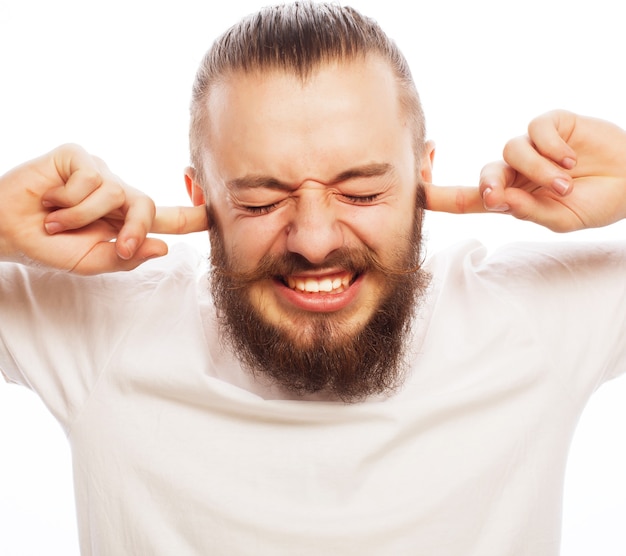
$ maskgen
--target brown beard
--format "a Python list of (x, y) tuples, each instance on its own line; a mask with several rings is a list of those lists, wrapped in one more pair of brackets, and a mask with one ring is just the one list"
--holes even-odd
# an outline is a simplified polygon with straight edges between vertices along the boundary
[[(270, 378), (275, 384), (299, 396), (323, 391), (328, 398), (351, 402), (358, 401), (372, 395), (390, 393), (403, 382), (405, 367), (405, 350), (414, 312), (428, 284), (428, 275), (421, 267), (421, 237), (423, 197), (419, 194), (413, 231), (404, 251), (396, 254), (392, 265), (384, 265), (372, 250), (366, 247), (358, 250), (343, 248), (332, 253), (322, 265), (313, 265), (298, 253), (287, 253), (281, 256), (265, 256), (251, 273), (237, 272), (228, 261), (219, 224), (210, 210), (211, 260), (210, 283), (223, 338), (247, 369)], [(341, 319), (332, 313), (312, 313), (306, 317), (306, 342), (296, 341), (293, 334), (267, 322), (249, 300), (248, 290), (251, 285), (263, 280), (274, 280), (303, 271), (338, 266), (357, 275), (367, 272), (377, 272), (385, 278), (387, 288), (369, 321), (357, 332), (349, 333), (342, 330)]]

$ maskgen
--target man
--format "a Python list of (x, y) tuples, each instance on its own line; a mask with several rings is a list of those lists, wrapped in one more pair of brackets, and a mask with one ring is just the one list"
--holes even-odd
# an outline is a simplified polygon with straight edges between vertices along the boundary
[[(216, 43), (201, 66), (193, 93), (191, 141), (192, 161), (185, 180), (196, 211), (164, 211), (153, 221), (152, 204), (111, 175), (101, 161), (69, 146), (4, 176), (0, 231), (1, 278), (0, 367), (7, 378), (36, 390), (66, 430), (72, 447), (83, 554), (558, 554), (562, 475), (569, 439), (583, 405), (599, 383), (618, 373), (624, 362), (624, 246), (568, 247), (517, 246), (487, 258), (479, 244), (465, 244), (423, 263), (420, 225), (424, 209), (505, 211), (561, 231), (608, 224), (624, 217), (626, 172), (619, 156), (626, 148), (626, 133), (610, 124), (559, 112), (536, 120), (525, 137), (508, 144), (504, 163), (486, 166), (478, 191), (431, 186), (432, 144), (425, 140), (419, 101), (403, 57), (374, 23), (344, 7), (306, 4), (268, 9), (234, 27)], [(162, 242), (144, 238), (146, 231), (184, 232), (207, 224), (212, 244), (210, 283), (197, 282), (194, 258), (180, 251), (131, 273), (99, 274), (134, 268), (146, 259), (165, 254)]]

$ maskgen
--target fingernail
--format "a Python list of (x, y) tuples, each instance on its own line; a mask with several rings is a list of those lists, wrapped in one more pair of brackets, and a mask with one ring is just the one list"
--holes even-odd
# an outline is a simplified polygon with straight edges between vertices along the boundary
[(45, 208), (53, 208), (55, 205), (51, 202), (44, 200), (42, 200), (42, 206)]
[(117, 252), (119, 257), (124, 260), (128, 260), (131, 259), (137, 247), (137, 241), (134, 239), (129, 239), (122, 243), (121, 242)]
[(572, 169), (574, 168), (576, 164), (576, 160), (570, 157), (565, 157), (567, 158), (564, 158), (561, 164), (564, 168), (568, 169)]
[(134, 254), (137, 248), (138, 244), (137, 240), (133, 238), (129, 238), (124, 244), (129, 253)]
[(164, 256), (164, 254), (160, 253), (156, 253), (148, 255), (141, 261), (143, 262), (154, 259)]
[(510, 210), (510, 206), (508, 204), (504, 203), (495, 207), (487, 207), (487, 211), (488, 210), (492, 212), (506, 212)]
[(568, 192), (570, 188), (570, 184), (566, 179), (560, 178), (556, 178), (553, 182), (553, 188), (561, 195), (566, 195)]
[(57, 233), (64, 230), (63, 226), (60, 223), (56, 222), (47, 222), (43, 224), (45, 228), (47, 233), (51, 235)]
[(482, 195), (484, 206), (487, 211), (494, 212), (505, 212), (510, 210), (510, 206), (505, 203), (499, 205), (495, 207), (491, 207), (487, 205), (487, 197), (491, 194), (493, 190), (491, 187), (487, 186), (483, 191)]

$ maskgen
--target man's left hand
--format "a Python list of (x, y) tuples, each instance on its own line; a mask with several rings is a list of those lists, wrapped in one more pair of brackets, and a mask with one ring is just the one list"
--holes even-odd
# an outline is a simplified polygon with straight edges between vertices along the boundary
[(626, 217), (626, 131), (609, 122), (558, 110), (540, 116), (530, 123), (527, 135), (512, 139), (505, 145), (503, 160), (486, 165), (482, 170), (478, 189), (437, 187), (429, 183), (426, 187), (429, 209), (456, 213), (489, 211), (509, 214), (517, 218), (531, 221), (558, 232), (565, 232), (609, 225)]

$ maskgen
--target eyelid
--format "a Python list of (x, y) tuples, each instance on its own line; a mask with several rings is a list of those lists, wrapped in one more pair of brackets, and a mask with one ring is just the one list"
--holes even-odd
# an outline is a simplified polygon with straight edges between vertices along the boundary
[(273, 203), (275, 204), (260, 206), (242, 206), (241, 208), (248, 213), (252, 215), (263, 215), (273, 211), (276, 207), (277, 203)]
[(255, 216), (264, 215), (274, 211), (276, 209), (286, 200), (284, 199), (275, 202), (270, 204), (257, 206), (251, 205), (240, 204), (240, 209), (241, 209), (250, 215)]
[(374, 193), (376, 194), (362, 195), (354, 195), (342, 194), (342, 197), (348, 201), (353, 204), (369, 204), (374, 202), (380, 197), (381, 193)]
[[(290, 197), (281, 195), (258, 195), (254, 194), (249, 198), (243, 198), (239, 195), (231, 195), (232, 202), (235, 208), (249, 215), (254, 216), (266, 214), (273, 211), (286, 201)], [(256, 193), (258, 190), (254, 190)]]
[[(261, 205), (246, 204), (240, 200), (237, 201), (237, 204), (241, 210), (252, 216), (258, 216), (268, 214), (280, 207), (290, 196), (280, 199), (272, 203)], [(349, 204), (356, 205), (369, 205), (375, 203), (385, 192), (380, 191), (375, 193), (361, 194), (352, 194), (336, 192), (340, 198)]]

